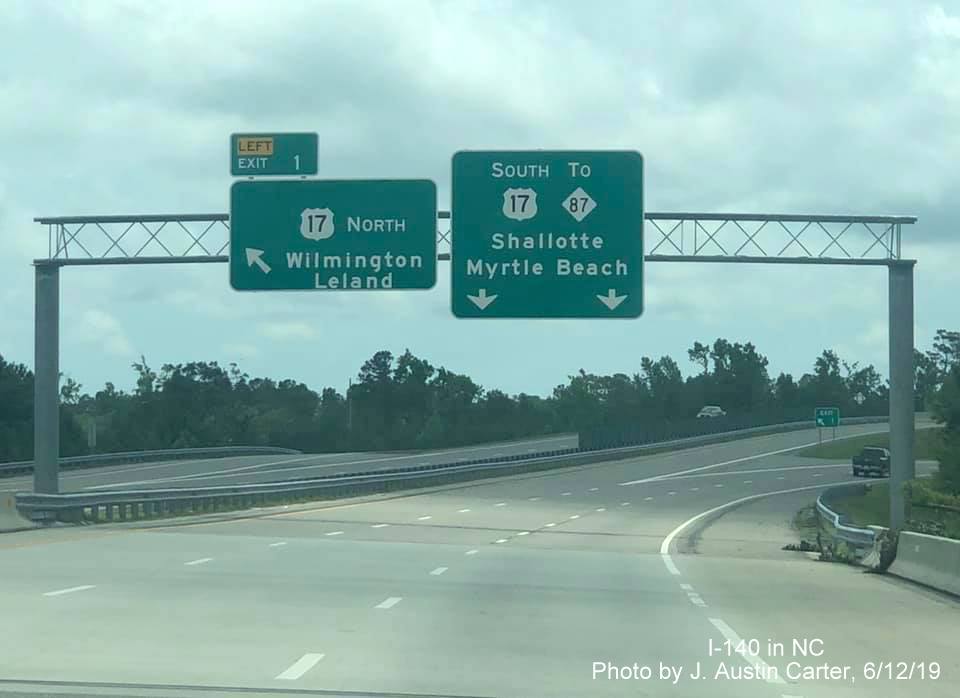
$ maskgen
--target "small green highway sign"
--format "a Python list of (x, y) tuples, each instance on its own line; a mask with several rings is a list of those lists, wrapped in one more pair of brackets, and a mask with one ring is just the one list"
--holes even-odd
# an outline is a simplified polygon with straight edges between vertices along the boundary
[(314, 133), (246, 133), (230, 135), (230, 163), (231, 175), (252, 177), (271, 176), (317, 175), (318, 170), (318, 135)]
[(460, 151), (453, 156), (451, 223), (452, 312), (462, 318), (636, 318), (643, 311), (643, 158), (635, 151)]
[(436, 283), (437, 193), (433, 180), (242, 180), (232, 184), (230, 200), (230, 283), (235, 290), (340, 290), (429, 289)]
[(815, 422), (817, 427), (835, 427), (839, 426), (840, 416), (839, 408), (835, 407), (817, 407), (815, 410)]

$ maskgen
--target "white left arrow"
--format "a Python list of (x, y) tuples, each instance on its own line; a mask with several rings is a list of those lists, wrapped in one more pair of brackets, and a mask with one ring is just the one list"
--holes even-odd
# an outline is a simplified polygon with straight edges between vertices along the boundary
[(620, 296), (616, 295), (615, 289), (609, 289), (607, 295), (597, 295), (598, 299), (611, 310), (613, 310), (619, 306), (627, 297), (626, 295)]
[(245, 248), (247, 262), (249, 266), (257, 265), (263, 273), (267, 274), (271, 271), (271, 267), (261, 258), (265, 251), (259, 249), (251, 248)]

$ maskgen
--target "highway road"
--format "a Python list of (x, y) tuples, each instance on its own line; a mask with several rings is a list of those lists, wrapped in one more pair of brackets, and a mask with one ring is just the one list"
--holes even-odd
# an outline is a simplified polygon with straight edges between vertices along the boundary
[[(848, 463), (798, 458), (790, 449), (816, 442), (816, 432), (799, 431), (602, 464), (391, 495), (169, 522), (31, 531), (0, 537), (0, 689), (26, 694), (192, 696), (258, 695), (523, 697), (650, 696), (781, 698), (904, 696), (923, 698), (960, 695), (960, 656), (955, 652), (960, 602), (900, 581), (780, 550), (796, 536), (789, 526), (793, 513), (829, 484), (851, 480)], [(907, 662), (911, 680), (869, 679), (871, 662)], [(843, 428), (845, 434), (878, 431), (882, 424)], [(820, 655), (794, 656), (802, 646)]]
[[(504, 442), (480, 444), (473, 446), (415, 452), (384, 453), (380, 452), (316, 454), (289, 454), (179, 460), (60, 470), (61, 492), (121, 489), (126, 488), (162, 488), (244, 484), (401, 467), (462, 461), (482, 458), (516, 455), (578, 447), (578, 434), (561, 434)], [(0, 479), (0, 490), (32, 490), (32, 475)]]

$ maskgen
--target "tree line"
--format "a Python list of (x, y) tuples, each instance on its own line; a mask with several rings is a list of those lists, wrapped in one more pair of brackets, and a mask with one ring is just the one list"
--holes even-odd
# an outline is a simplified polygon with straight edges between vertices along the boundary
[[(846, 416), (886, 414), (889, 386), (873, 366), (847, 362), (829, 348), (814, 360), (810, 371), (797, 378), (785, 372), (771, 378), (768, 359), (751, 343), (740, 343), (718, 338), (712, 344), (695, 341), (685, 356), (695, 370), (685, 378), (675, 358), (641, 358), (638, 373), (599, 375), (580, 370), (544, 397), (522, 393), (514, 395), (477, 384), (471, 377), (433, 364), (406, 351), (399, 356), (381, 350), (364, 362), (346, 392), (328, 386), (318, 392), (301, 382), (248, 376), (236, 365), (205, 361), (163, 365), (155, 371), (143, 357), (132, 365), (137, 380), (132, 391), (118, 390), (112, 382), (90, 395), (70, 377), (61, 377), (61, 454), (228, 445), (279, 445), (308, 452), (434, 448), (632, 424), (659, 424), (693, 418), (703, 405), (718, 405), (734, 416), (762, 415), (779, 419), (811, 419), (814, 406), (837, 406)], [(25, 365), (7, 362), (0, 355), (0, 461), (32, 458), (33, 374)], [(960, 332), (937, 331), (930, 351), (916, 353), (915, 399), (918, 410), (929, 409), (960, 364)]]

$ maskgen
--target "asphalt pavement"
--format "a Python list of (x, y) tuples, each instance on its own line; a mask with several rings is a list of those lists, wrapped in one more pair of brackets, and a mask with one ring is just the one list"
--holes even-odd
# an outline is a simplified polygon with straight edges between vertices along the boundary
[[(0, 690), (59, 695), (157, 695), (510, 696), (737, 696), (762, 698), (848, 696), (952, 697), (960, 694), (960, 658), (955, 651), (960, 602), (909, 584), (780, 549), (796, 539), (789, 521), (828, 484), (851, 481), (849, 463), (800, 458), (790, 450), (817, 441), (816, 432), (804, 430), (619, 461), (403, 493), (154, 524), (131, 524), (32, 531), (0, 537)], [(842, 435), (882, 430), (883, 424), (843, 428)]]

